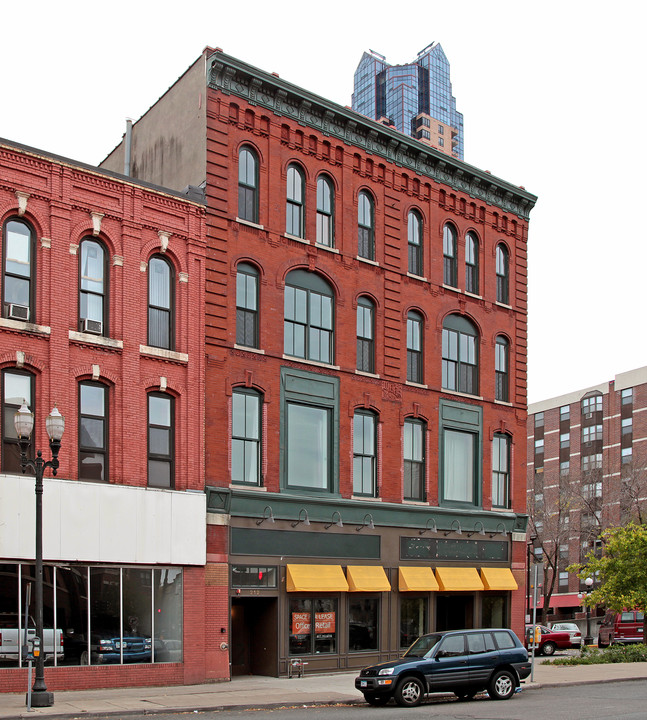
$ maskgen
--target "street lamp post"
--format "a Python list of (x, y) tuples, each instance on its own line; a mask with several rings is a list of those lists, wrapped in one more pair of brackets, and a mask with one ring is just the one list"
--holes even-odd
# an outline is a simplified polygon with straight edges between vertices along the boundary
[[(587, 646), (592, 645), (593, 640), (591, 636), (590, 625), (590, 606), (587, 601), (586, 606), (586, 635), (584, 639), (584, 645)], [(587, 600), (593, 584), (593, 578), (587, 577), (584, 582), (586, 587), (586, 594)]]
[(35, 707), (49, 707), (53, 705), (54, 699), (53, 693), (47, 691), (44, 678), (43, 583), (42, 529), (42, 510), (43, 478), (44, 470), (51, 467), (54, 477), (59, 466), (58, 456), (65, 425), (64, 418), (55, 406), (46, 419), (46, 425), (52, 458), (49, 462), (42, 459), (42, 453), (39, 449), (33, 461), (28, 456), (30, 439), (34, 424), (34, 417), (24, 401), (22, 407), (15, 413), (14, 424), (20, 447), (21, 467), (23, 474), (30, 468), (35, 474), (36, 521), (35, 532), (35, 595), (36, 633), (41, 643), (41, 650), (36, 659), (36, 673), (31, 695), (31, 705)]

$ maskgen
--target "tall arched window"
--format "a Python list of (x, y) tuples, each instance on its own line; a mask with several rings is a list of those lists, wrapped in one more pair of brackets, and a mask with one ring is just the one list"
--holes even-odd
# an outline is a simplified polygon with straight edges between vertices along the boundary
[(259, 348), (258, 329), (258, 295), (259, 279), (258, 270), (248, 263), (241, 263), (237, 266), (236, 287), (236, 344), (255, 348)]
[(235, 388), (232, 394), (232, 436), (231, 455), (232, 459), (231, 472), (232, 482), (250, 485), (261, 485), (261, 445), (262, 423), (262, 398), (256, 391), (245, 388)]
[(508, 250), (504, 244), (499, 243), (496, 248), (496, 271), (497, 293), (497, 302), (505, 304), (509, 304), (509, 255)]
[(34, 306), (35, 302), (34, 261), (35, 234), (30, 226), (22, 220), (11, 218), (4, 224), (3, 233), (3, 308), (2, 313), (3, 317), (18, 320), (35, 322)]
[(148, 345), (169, 350), (174, 350), (174, 334), (173, 329), (174, 323), (173, 270), (168, 261), (160, 256), (154, 256), (149, 260), (148, 271)]
[(305, 238), (304, 211), (304, 178), (301, 170), (295, 165), (289, 165), (287, 172), (286, 213), (286, 233), (301, 238)]
[[(34, 404), (35, 397), (34, 386), (34, 376), (16, 368), (8, 368), (2, 371), (2, 415), (0, 419), (2, 423), (2, 453), (1, 460), (3, 473), (21, 473), (20, 450), (14, 423), (14, 416), (24, 402), (33, 413), (35, 409)], [(27, 456), (32, 458), (31, 441)]]
[(443, 256), (444, 260), (443, 269), (443, 280), (444, 284), (453, 287), (457, 287), (457, 235), (454, 226), (448, 223), (444, 226), (443, 233)]
[(421, 215), (413, 209), (408, 216), (408, 272), (418, 276), (423, 276), (423, 236), (422, 229), (423, 227)]
[(374, 207), (372, 197), (365, 191), (360, 191), (358, 198), (358, 256), (366, 259), (375, 260), (374, 218)]
[(239, 155), (238, 200), (238, 217), (249, 222), (258, 223), (259, 214), (258, 210), (259, 204), (259, 199), (258, 188), (259, 184), (258, 171), (258, 158), (255, 152), (249, 146), (244, 146), (240, 151)]
[(446, 318), (443, 326), (442, 341), (442, 388), (474, 395), (478, 394), (478, 333), (473, 324), (465, 317), (454, 314)]
[(329, 364), (333, 362), (333, 320), (334, 306), (332, 290), (326, 281), (318, 275), (304, 270), (293, 270), (286, 278), (284, 305), (284, 352), (288, 355)]
[(407, 381), (418, 383), (423, 383), (423, 323), (422, 316), (418, 313), (414, 311), (409, 311), (407, 318), (407, 334), (406, 338), (407, 348)]
[(465, 291), (477, 295), (479, 294), (479, 244), (477, 236), (472, 232), (468, 232), (466, 236), (465, 259)]
[(152, 487), (169, 488), (175, 488), (174, 467), (174, 398), (166, 393), (153, 392), (148, 394), (148, 485)]
[(374, 329), (375, 307), (372, 301), (365, 297), (360, 297), (358, 301), (357, 310), (357, 369), (363, 372), (375, 373), (375, 354)]
[(377, 493), (377, 420), (374, 413), (362, 410), (355, 412), (353, 420), (353, 494), (375, 497)]
[(332, 182), (326, 175), (320, 175), (317, 181), (317, 203), (316, 226), (316, 242), (329, 247), (334, 247), (334, 194)]
[(84, 238), (81, 243), (80, 250), (80, 282), (79, 327), (80, 331), (102, 335), (108, 335), (108, 304), (107, 300), (108, 284), (107, 254), (102, 244), (91, 238)]
[(509, 345), (507, 339), (502, 336), (497, 336), (495, 346), (495, 399), (501, 401), (508, 402), (509, 398)]

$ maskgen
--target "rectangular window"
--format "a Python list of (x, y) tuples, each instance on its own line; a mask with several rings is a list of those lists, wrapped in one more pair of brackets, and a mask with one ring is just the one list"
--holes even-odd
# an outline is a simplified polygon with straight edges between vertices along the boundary
[(108, 481), (108, 406), (107, 387), (96, 383), (85, 382), (79, 384), (79, 480)]
[(510, 504), (510, 476), (509, 472), (510, 462), (510, 444), (508, 435), (495, 434), (493, 439), (492, 454), (492, 506), (497, 507), (509, 508)]
[(633, 421), (631, 416), (627, 418), (622, 418), (621, 423), (621, 433), (623, 437), (628, 435), (632, 435)]
[(353, 421), (353, 493), (357, 495), (376, 496), (376, 471), (377, 463), (376, 440), (376, 418), (372, 413), (356, 412)]
[(445, 429), (443, 435), (443, 496), (444, 500), (474, 504), (475, 469), (475, 436), (471, 433), (455, 430)]
[(582, 455), (582, 471), (586, 472), (603, 468), (602, 467), (602, 453), (593, 453), (595, 454)]
[(628, 464), (632, 462), (632, 447), (626, 448), (621, 448), (621, 464), (624, 465)]
[(150, 393), (148, 397), (148, 484), (153, 487), (174, 488), (174, 410), (172, 397), (161, 393)]
[(588, 443), (593, 442), (598, 440), (602, 440), (602, 424), (587, 426), (582, 428), (582, 443)]
[(569, 475), (570, 471), (570, 461), (562, 461), (564, 462), (560, 462), (560, 475), (561, 477), (565, 477)]
[(534, 427), (537, 428), (544, 427), (544, 414), (543, 412), (539, 412), (534, 414)]
[(410, 597), (400, 594), (400, 648), (403, 649), (407, 648), (420, 636), (428, 632), (427, 618), (428, 616), (428, 597)]
[(582, 414), (586, 416), (591, 414), (595, 412), (602, 412), (602, 395), (596, 395), (594, 396), (586, 397), (582, 399), (581, 410)]
[[(2, 393), (2, 472), (21, 474), (20, 449), (14, 423), (14, 416), (24, 402), (32, 412), (34, 398), (33, 387), (34, 379), (32, 375), (16, 370), (7, 369), (3, 372)], [(27, 453), (28, 457), (32, 458), (31, 439)]]
[(375, 369), (374, 354), (374, 338), (373, 334), (374, 322), (374, 306), (367, 298), (359, 298), (357, 309), (357, 369), (363, 372), (373, 373)]
[(629, 388), (621, 390), (621, 405), (629, 405), (633, 404), (633, 388)]
[(569, 404), (564, 406), (560, 407), (560, 422), (570, 421), (570, 408)]
[(560, 435), (560, 448), (562, 449), (566, 449), (570, 447), (570, 433), (563, 433), (561, 434)]
[(338, 600), (331, 598), (320, 599), (300, 598), (289, 598), (289, 656), (337, 653), (337, 634)]
[(231, 588), (274, 588), (278, 587), (276, 566), (257, 566), (233, 565), (231, 572)]
[(412, 419), (406, 419), (404, 423), (404, 480), (403, 495), (405, 500), (411, 500), (424, 501), (425, 497), (425, 427), (422, 422)]
[(377, 651), (379, 635), (378, 630), (379, 626), (378, 619), (379, 601), (375, 598), (353, 598), (349, 600), (348, 633), (349, 652)]

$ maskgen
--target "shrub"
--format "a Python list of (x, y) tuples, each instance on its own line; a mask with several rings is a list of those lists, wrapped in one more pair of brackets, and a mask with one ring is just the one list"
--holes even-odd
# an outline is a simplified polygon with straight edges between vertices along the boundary
[(647, 662), (647, 645), (641, 644), (632, 644), (628, 645), (615, 645), (603, 650), (592, 648), (583, 647), (579, 656), (564, 657), (553, 660), (545, 661), (545, 664), (562, 665), (580, 665), (616, 663)]

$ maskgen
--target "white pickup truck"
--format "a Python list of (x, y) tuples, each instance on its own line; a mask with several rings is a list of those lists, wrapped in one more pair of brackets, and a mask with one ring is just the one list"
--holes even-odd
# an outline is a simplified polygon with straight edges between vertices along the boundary
[[(24, 628), (19, 628), (20, 623), (17, 613), (5, 612), (0, 612), (0, 662), (12, 662), (17, 663), (20, 656), (22, 646), (25, 642), (25, 633)], [(44, 636), (41, 645), (46, 661), (53, 662), (54, 653), (59, 661), (64, 658), (62, 629), (44, 629)], [(36, 636), (35, 622), (30, 615), (27, 630), (28, 641)], [(24, 621), (24, 617), (19, 619)]]

